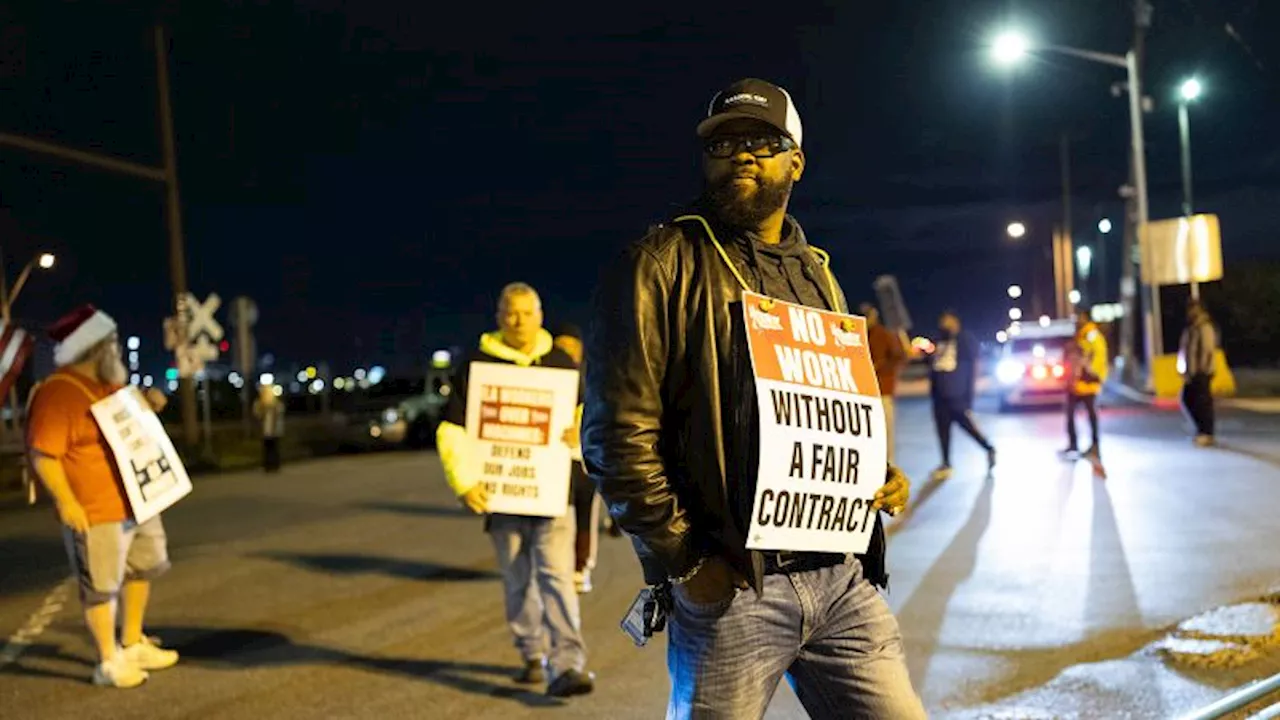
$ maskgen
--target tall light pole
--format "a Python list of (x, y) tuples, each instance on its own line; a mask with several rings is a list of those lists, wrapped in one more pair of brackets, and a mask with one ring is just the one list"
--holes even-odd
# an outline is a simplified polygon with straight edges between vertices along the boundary
[[(1189, 78), (1180, 85), (1178, 109), (1181, 155), (1181, 164), (1183, 191), (1183, 216), (1190, 217), (1193, 213), (1192, 166), (1190, 145), (1189, 104), (1197, 99), (1202, 93), (1201, 83), (1195, 78)], [(1198, 282), (1192, 281), (1189, 286), (1192, 299), (1199, 300)]]
[[(56, 258), (53, 254), (45, 252), (33, 257), (24, 267), (14, 284), (12, 290), (8, 289), (7, 282), (7, 274), (4, 267), (3, 254), (0, 252), (0, 317), (6, 327), (12, 322), (12, 306), (18, 297), (33, 269), (37, 267), (44, 270), (49, 270), (55, 265)], [(7, 400), (11, 408), (11, 416), (14, 430), (18, 428), (18, 407), (16, 387), (11, 387)], [(0, 398), (0, 404), (5, 401)]]
[[(1015, 64), (1031, 52), (1048, 52), (1074, 57), (1122, 69), (1126, 71), (1130, 109), (1131, 151), (1137, 226), (1141, 227), (1149, 221), (1148, 195), (1143, 130), (1143, 99), (1139, 68), (1139, 58), (1136, 50), (1131, 50), (1124, 55), (1111, 54), (1057, 45), (1033, 45), (1025, 34), (1009, 31), (998, 36), (992, 46), (993, 58), (1002, 65)], [(1159, 354), (1160, 342), (1158, 286), (1151, 289), (1152, 299), (1144, 327), (1144, 332), (1149, 359)], [(1132, 322), (1136, 298), (1135, 293), (1136, 286), (1133, 263), (1126, 260), (1121, 290), (1127, 322)], [(1133, 366), (1132, 347), (1127, 343), (1121, 343), (1126, 369)], [(1131, 248), (1125, 247), (1124, 252), (1126, 259), (1131, 258)], [(1143, 13), (1139, 7), (1140, 25)]]

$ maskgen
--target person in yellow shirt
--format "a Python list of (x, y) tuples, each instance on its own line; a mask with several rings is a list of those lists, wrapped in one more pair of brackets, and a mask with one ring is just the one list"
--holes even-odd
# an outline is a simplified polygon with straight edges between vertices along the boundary
[(1107, 377), (1109, 366), (1107, 342), (1104, 335), (1086, 311), (1077, 315), (1077, 331), (1072, 342), (1068, 343), (1067, 356), (1069, 384), (1067, 390), (1067, 428), (1069, 444), (1063, 454), (1074, 457), (1079, 456), (1075, 418), (1080, 405), (1085, 406), (1090, 424), (1091, 444), (1082, 456), (1096, 460), (1100, 459), (1099, 424), (1097, 409), (1097, 398)]

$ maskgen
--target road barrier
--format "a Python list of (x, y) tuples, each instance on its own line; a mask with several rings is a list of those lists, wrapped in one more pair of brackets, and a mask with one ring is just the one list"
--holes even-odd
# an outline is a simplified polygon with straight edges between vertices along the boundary
[[(1191, 714), (1184, 716), (1179, 720), (1214, 720), (1241, 709), (1270, 694), (1280, 691), (1280, 672), (1268, 678), (1242, 686), (1219, 700)], [(1278, 705), (1274, 706), (1253, 717), (1263, 719), (1276, 717)]]

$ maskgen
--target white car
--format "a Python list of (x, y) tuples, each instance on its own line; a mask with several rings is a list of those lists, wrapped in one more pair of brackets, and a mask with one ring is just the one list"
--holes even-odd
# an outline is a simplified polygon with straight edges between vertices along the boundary
[(1004, 411), (1019, 407), (1058, 406), (1064, 404), (1069, 381), (1066, 363), (1066, 348), (1074, 340), (1076, 329), (1072, 320), (1056, 320), (1046, 326), (1034, 325), (1023, 325), (1012, 331), (1001, 349), (995, 371), (1000, 410)]

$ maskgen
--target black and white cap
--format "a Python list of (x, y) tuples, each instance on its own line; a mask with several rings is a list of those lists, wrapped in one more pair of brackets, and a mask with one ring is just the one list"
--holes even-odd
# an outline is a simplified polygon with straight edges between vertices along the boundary
[(751, 78), (738, 81), (716, 94), (709, 105), (707, 117), (697, 127), (698, 136), (704, 138), (710, 136), (719, 125), (734, 119), (753, 119), (763, 121), (789, 136), (799, 147), (802, 143), (802, 124), (790, 95), (782, 88), (763, 80)]

